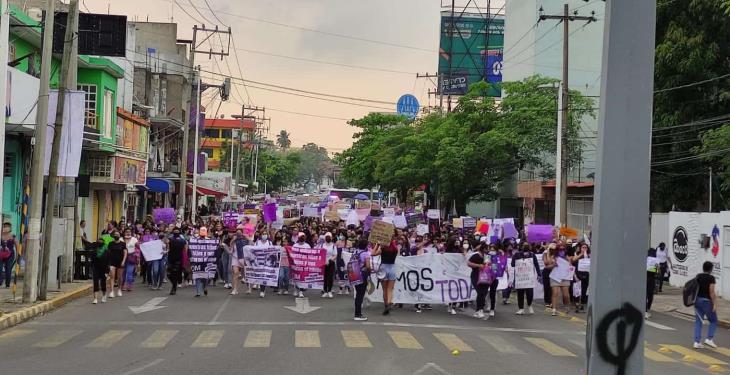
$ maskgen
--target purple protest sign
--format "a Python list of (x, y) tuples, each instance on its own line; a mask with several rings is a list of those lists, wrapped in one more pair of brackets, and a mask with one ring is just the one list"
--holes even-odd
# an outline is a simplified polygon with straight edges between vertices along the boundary
[(227, 211), (222, 214), (221, 218), (224, 225), (227, 229), (235, 230), (238, 224), (239, 216), (238, 212), (232, 211)]
[(518, 238), (519, 235), (514, 223), (508, 222), (504, 223), (503, 224), (503, 238)]
[(528, 226), (527, 231), (528, 242), (532, 243), (549, 242), (553, 240), (553, 225), (544, 225), (532, 224)]
[(262, 205), (263, 211), (264, 221), (267, 223), (271, 223), (276, 221), (277, 205), (276, 203), (270, 203)]
[(174, 208), (159, 208), (157, 209), (153, 209), (153, 219), (156, 225), (161, 221), (166, 224), (176, 224), (176, 216)]
[(369, 232), (371, 228), (372, 224), (376, 218), (374, 216), (370, 216), (368, 215), (365, 219), (363, 225), (363, 231), (365, 232)]

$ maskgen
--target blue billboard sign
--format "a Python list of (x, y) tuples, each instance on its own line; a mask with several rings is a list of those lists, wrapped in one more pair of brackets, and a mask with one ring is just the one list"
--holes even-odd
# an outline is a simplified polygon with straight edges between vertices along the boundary
[(415, 118), (418, 113), (419, 109), (419, 103), (416, 97), (410, 94), (405, 94), (400, 97), (397, 102), (397, 113), (408, 117), (412, 119)]

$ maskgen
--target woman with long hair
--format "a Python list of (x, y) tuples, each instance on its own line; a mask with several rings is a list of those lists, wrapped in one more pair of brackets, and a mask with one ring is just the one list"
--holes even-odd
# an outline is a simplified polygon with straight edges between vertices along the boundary
[[(127, 248), (125, 242), (121, 240), (119, 231), (115, 229), (111, 233), (113, 241), (109, 244), (110, 280), (110, 288), (109, 298), (120, 297), (122, 296), (122, 288), (124, 280), (124, 267), (127, 255)], [(114, 287), (118, 288), (116, 295)]]
[(393, 293), (395, 282), (397, 276), (395, 270), (395, 262), (398, 255), (397, 243), (392, 237), (389, 245), (383, 246), (377, 244), (373, 249), (372, 255), (374, 256), (381, 255), (381, 263), (378, 272), (378, 277), (381, 281), (383, 289), (384, 308), (383, 315), (388, 315), (392, 306)]

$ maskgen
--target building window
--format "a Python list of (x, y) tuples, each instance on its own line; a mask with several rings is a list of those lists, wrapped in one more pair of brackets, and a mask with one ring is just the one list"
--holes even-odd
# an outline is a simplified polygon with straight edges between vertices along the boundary
[(13, 166), (15, 159), (15, 154), (9, 153), (5, 153), (4, 166), (4, 177), (12, 177), (13, 170)]
[(213, 138), (219, 138), (219, 129), (206, 129), (204, 133), (205, 138), (206, 137)]
[(84, 108), (85, 114), (84, 118), (84, 122), (85, 126), (90, 128), (97, 129), (96, 104), (97, 106), (97, 86), (92, 84), (82, 84), (77, 86), (78, 90), (85, 91)]
[(112, 125), (113, 119), (115, 115), (113, 96), (113, 92), (110, 90), (105, 90), (104, 95), (104, 99), (103, 103), (104, 107), (104, 129), (103, 136), (106, 138), (111, 138), (112, 134)]
[(223, 129), (225, 130), (221, 130), (221, 138), (228, 139), (229, 139), (232, 137), (232, 133), (231, 129)]
[(108, 157), (90, 157), (88, 160), (88, 167), (90, 176), (95, 177), (112, 177), (112, 158)]

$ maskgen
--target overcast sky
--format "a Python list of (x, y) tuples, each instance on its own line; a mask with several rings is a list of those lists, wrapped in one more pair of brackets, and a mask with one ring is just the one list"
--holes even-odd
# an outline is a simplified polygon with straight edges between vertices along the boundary
[[(220, 19), (231, 27), (244, 78), (256, 81), (310, 91), (393, 102), (402, 94), (411, 93), (418, 97), (420, 102), (428, 104), (427, 90), (435, 88), (427, 79), (416, 79), (415, 73), (435, 73), (438, 57), (440, 0), (207, 0)], [(338, 152), (352, 144), (353, 129), (343, 120), (303, 116), (273, 110), (280, 110), (340, 118), (359, 118), (371, 111), (388, 111), (384, 109), (369, 108), (317, 100), (249, 88), (252, 104), (272, 109), (266, 115), (272, 119), (269, 139), (274, 139), (282, 128), (290, 132), (294, 147), (313, 141), (333, 152)], [(171, 16), (178, 24), (178, 38), (187, 39), (192, 38), (192, 27), (196, 22), (170, 0), (85, 0), (80, 9), (101, 13), (124, 14), (131, 20), (158, 22), (170, 22)], [(332, 36), (243, 18), (239, 16), (372, 40), (415, 47), (423, 50), (403, 48)], [(174, 0), (194, 17), (209, 25), (191, 6), (191, 2), (211, 21), (217, 22), (208, 9), (204, 0)], [(245, 90), (239, 86), (231, 101), (221, 106), (220, 113), (228, 116), (240, 113), (240, 100), (247, 101)], [(351, 68), (284, 58), (249, 52), (242, 49), (292, 57), (395, 71), (399, 73)], [(195, 60), (208, 70), (228, 72), (225, 61), (218, 61), (219, 68), (207, 56), (197, 55)], [(233, 75), (238, 76), (235, 56), (227, 57)], [(371, 104), (394, 111), (394, 105)], [(214, 103), (208, 115), (218, 107)], [(493, 5), (502, 1), (492, 0)]]

